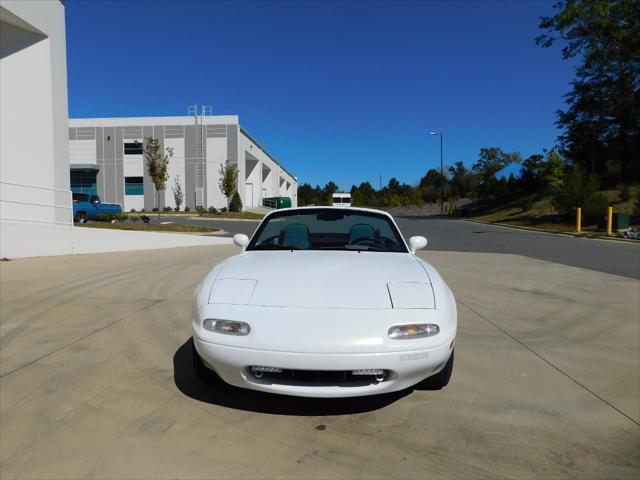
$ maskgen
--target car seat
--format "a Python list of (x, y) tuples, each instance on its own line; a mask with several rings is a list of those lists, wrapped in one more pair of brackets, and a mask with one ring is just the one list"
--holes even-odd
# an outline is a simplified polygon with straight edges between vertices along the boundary
[(298, 249), (310, 249), (309, 230), (306, 225), (299, 223), (295, 223), (286, 226), (283, 232), (282, 237), (281, 245), (285, 247), (290, 247)]
[(347, 244), (351, 243), (355, 240), (359, 238), (368, 238), (375, 239), (375, 232), (374, 228), (370, 225), (366, 224), (354, 224), (350, 229)]

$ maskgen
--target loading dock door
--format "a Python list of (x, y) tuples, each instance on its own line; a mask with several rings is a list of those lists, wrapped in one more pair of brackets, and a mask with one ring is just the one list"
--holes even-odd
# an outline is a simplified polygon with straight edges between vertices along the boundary
[(248, 207), (253, 206), (253, 184), (249, 183), (245, 183), (245, 206)]

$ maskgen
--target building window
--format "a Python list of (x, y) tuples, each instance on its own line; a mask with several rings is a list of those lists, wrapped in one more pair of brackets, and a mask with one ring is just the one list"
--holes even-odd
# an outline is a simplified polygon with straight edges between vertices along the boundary
[(70, 188), (73, 193), (78, 193), (97, 194), (96, 181), (97, 171), (93, 170), (71, 169), (70, 172)]
[(124, 143), (124, 154), (127, 155), (142, 155), (143, 153), (143, 147), (142, 143), (138, 142), (127, 142), (129, 143)]
[(144, 193), (143, 181), (143, 177), (125, 177), (125, 195), (143, 195)]

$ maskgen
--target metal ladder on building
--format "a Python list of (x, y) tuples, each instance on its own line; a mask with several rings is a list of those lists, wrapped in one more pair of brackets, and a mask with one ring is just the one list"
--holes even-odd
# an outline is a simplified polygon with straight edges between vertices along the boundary
[(195, 124), (195, 154), (196, 158), (195, 167), (195, 204), (196, 208), (202, 208), (204, 204), (205, 165), (206, 159), (205, 143), (206, 135), (205, 126), (203, 120), (203, 116), (211, 115), (212, 111), (212, 106), (202, 105), (199, 113), (197, 104), (188, 108), (188, 114), (194, 116)]

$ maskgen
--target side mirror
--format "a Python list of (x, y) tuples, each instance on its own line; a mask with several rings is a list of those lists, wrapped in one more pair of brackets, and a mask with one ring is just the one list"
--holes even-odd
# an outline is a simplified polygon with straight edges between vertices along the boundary
[(249, 239), (247, 235), (243, 234), (235, 234), (233, 237), (233, 242), (238, 246), (242, 248), (242, 250), (245, 250), (249, 243)]
[(427, 244), (427, 240), (425, 237), (421, 236), (414, 236), (409, 239), (409, 243), (410, 249), (412, 254), (416, 252), (418, 250), (425, 248)]

